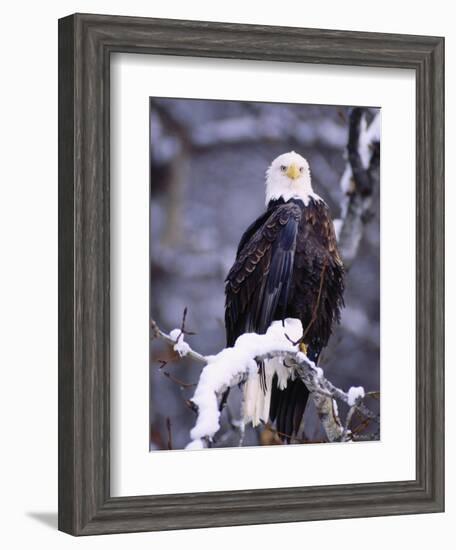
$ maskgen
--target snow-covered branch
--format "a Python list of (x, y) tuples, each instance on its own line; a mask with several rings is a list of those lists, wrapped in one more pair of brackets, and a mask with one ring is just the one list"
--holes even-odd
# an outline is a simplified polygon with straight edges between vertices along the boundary
[[(190, 434), (190, 442), (186, 449), (198, 449), (208, 447), (220, 429), (221, 401), (227, 389), (243, 383), (250, 377), (258, 376), (258, 368), (257, 361), (281, 357), (288, 368), (293, 368), (295, 372), (303, 381), (311, 394), (328, 441), (350, 441), (352, 437), (349, 427), (354, 412), (358, 411), (365, 419), (375, 419), (375, 415), (363, 403), (364, 389), (360, 387), (352, 387), (346, 392), (335, 386), (325, 377), (322, 369), (318, 367), (299, 350), (298, 342), (303, 335), (302, 323), (296, 319), (286, 319), (283, 323), (279, 321), (273, 322), (266, 333), (262, 335), (250, 333), (239, 336), (233, 348), (226, 348), (213, 356), (204, 356), (193, 350), (184, 339), (184, 329), (176, 329), (167, 334), (160, 330), (153, 320), (151, 324), (152, 336), (167, 341), (180, 356), (188, 356), (205, 365), (202, 370), (193, 396), (191, 401), (197, 414), (197, 420)], [(341, 422), (336, 401), (344, 402), (350, 407), (345, 424)]]
[(341, 206), (341, 218), (334, 221), (338, 238), (338, 247), (347, 270), (356, 257), (363, 233), (365, 224), (369, 217), (373, 193), (379, 182), (380, 172), (380, 133), (381, 127), (380, 110), (368, 126), (366, 119), (366, 109), (357, 107), (350, 112), (349, 133), (347, 148), (347, 164), (340, 183), (344, 195), (344, 199)]
[(184, 331), (181, 329), (175, 329), (168, 334), (162, 331), (154, 320), (151, 320), (150, 326), (151, 328), (151, 335), (152, 339), (159, 338), (165, 341), (172, 346), (175, 351), (182, 357), (187, 356), (199, 362), (205, 363), (207, 362), (206, 357), (193, 350), (184, 339)]

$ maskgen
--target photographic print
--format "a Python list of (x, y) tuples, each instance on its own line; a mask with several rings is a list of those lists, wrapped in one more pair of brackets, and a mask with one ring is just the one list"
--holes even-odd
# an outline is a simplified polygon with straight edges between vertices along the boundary
[[(58, 529), (75, 536), (444, 512), (444, 116), (444, 39), (439, 37), (83, 14), (74, 14), (59, 20), (59, 381)], [(312, 467), (273, 467), (278, 462)]]
[(381, 109), (377, 107), (337, 106), (162, 98), (150, 98), (150, 326), (149, 451), (366, 441), (380, 440), (380, 165)]

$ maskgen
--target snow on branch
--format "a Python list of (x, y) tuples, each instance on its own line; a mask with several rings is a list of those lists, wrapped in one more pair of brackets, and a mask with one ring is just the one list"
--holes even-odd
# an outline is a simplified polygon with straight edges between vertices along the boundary
[[(191, 349), (191, 348), (184, 340), (184, 332), (180, 329), (175, 329), (168, 334), (160, 330), (160, 329), (154, 320), (151, 320), (150, 326), (151, 330), (151, 335), (152, 339), (157, 338), (162, 339), (170, 344), (177, 353), (181, 356), (185, 355), (199, 362), (206, 363), (206, 357)], [(185, 348), (185, 354), (181, 355), (178, 350), (183, 350), (183, 343), (187, 344)]]
[[(301, 322), (296, 319), (286, 319), (283, 324), (280, 320), (273, 322), (265, 334), (248, 333), (240, 336), (232, 348), (225, 348), (215, 355), (204, 356), (193, 350), (184, 339), (185, 329), (175, 329), (168, 334), (161, 331), (155, 322), (151, 321), (151, 332), (153, 337), (162, 339), (170, 344), (178, 354), (188, 356), (205, 365), (202, 370), (191, 402), (193, 410), (197, 413), (196, 423), (190, 433), (190, 442), (186, 449), (198, 449), (210, 447), (220, 428), (221, 403), (226, 390), (244, 382), (251, 376), (257, 376), (257, 361), (281, 357), (288, 368), (294, 368), (305, 384), (311, 394), (328, 441), (351, 441), (353, 437), (349, 428), (354, 412), (358, 411), (366, 420), (377, 420), (376, 416), (366, 407), (363, 401), (365, 396), (363, 387), (352, 387), (346, 392), (338, 388), (325, 378), (322, 369), (318, 367), (301, 352), (297, 343), (302, 338), (303, 330)], [(350, 407), (345, 424), (341, 422), (336, 401), (344, 402)]]
[(367, 124), (365, 108), (356, 107), (350, 112), (349, 131), (347, 150), (347, 164), (340, 182), (341, 188), (345, 196), (341, 207), (341, 219), (334, 222), (338, 239), (338, 245), (345, 267), (349, 268), (357, 254), (366, 222), (370, 216), (370, 208), (374, 191), (379, 184), (380, 172), (380, 134), (381, 126), (380, 111), (376, 114), (371, 122)]

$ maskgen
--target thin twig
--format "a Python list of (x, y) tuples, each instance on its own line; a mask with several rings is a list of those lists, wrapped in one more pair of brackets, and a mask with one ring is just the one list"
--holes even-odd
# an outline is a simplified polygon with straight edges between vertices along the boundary
[(161, 373), (173, 382), (180, 386), (180, 388), (184, 389), (196, 387), (197, 383), (189, 383), (185, 382), (174, 376), (170, 373), (168, 371), (160, 370)]
[(168, 416), (166, 419), (166, 425), (168, 437), (167, 447), (169, 451), (173, 449), (172, 441), (171, 422), (170, 418)]
[(371, 418), (364, 418), (360, 423), (351, 430), (352, 435), (357, 435), (363, 430), (368, 427), (372, 420)]
[(190, 335), (196, 335), (196, 333), (191, 331), (187, 331), (185, 327), (186, 319), (188, 311), (187, 305), (184, 309), (182, 321), (180, 331), (181, 329), (181, 334)]
[[(167, 334), (160, 330), (156, 322), (152, 318), (150, 322), (151, 332), (151, 339), (162, 339), (173, 347), (177, 342)], [(186, 355), (186, 357), (189, 357), (201, 363), (206, 364), (207, 360), (205, 356), (197, 352), (190, 348), (190, 349)]]
[(186, 399), (184, 402), (184, 403), (190, 410), (196, 414), (198, 413), (198, 408), (190, 399)]

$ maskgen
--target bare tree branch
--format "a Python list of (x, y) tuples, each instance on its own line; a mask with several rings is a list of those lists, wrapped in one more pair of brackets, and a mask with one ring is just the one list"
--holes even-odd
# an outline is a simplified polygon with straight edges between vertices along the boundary
[[(349, 134), (347, 148), (348, 162), (340, 183), (345, 196), (342, 204), (341, 219), (334, 222), (338, 239), (338, 248), (344, 263), (345, 269), (349, 269), (357, 255), (365, 224), (368, 220), (374, 190), (379, 183), (380, 135), (380, 113), (376, 114), (368, 127), (366, 119), (366, 109), (357, 107), (351, 110), (349, 124)], [(347, 440), (350, 434), (349, 427), (353, 413), (357, 407), (351, 406), (345, 426), (341, 425), (338, 421), (337, 415), (333, 415), (334, 400), (314, 393), (314, 399), (320, 419), (330, 440)]]
[(369, 217), (373, 193), (379, 183), (380, 151), (380, 113), (376, 114), (368, 127), (366, 120), (366, 109), (357, 107), (350, 112), (349, 136), (347, 147), (348, 162), (340, 183), (345, 196), (342, 206), (341, 219), (334, 221), (338, 238), (338, 247), (346, 268), (349, 269), (357, 254), (364, 230), (364, 226)]

